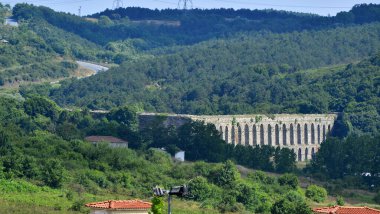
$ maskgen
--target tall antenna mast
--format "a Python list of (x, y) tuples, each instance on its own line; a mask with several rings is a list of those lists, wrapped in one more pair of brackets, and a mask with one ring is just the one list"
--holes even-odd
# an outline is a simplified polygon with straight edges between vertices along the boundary
[(81, 12), (82, 6), (79, 6), (78, 12), (78, 16), (81, 17)]
[(118, 8), (123, 7), (123, 0), (114, 0), (113, 3), (113, 9), (117, 9)]
[(192, 0), (179, 0), (178, 3), (178, 8), (181, 9), (186, 10), (191, 9), (193, 8), (193, 4)]

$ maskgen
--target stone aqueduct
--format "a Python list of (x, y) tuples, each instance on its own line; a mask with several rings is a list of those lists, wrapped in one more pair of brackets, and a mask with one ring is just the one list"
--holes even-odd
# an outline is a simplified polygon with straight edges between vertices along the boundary
[(222, 138), (228, 143), (236, 145), (254, 146), (261, 145), (270, 145), (276, 147), (286, 147), (292, 150), (297, 156), (297, 161), (303, 161), (310, 160), (313, 156), (320, 148), (320, 144), (324, 141), (331, 131), (337, 118), (337, 114), (309, 114), (305, 115), (297, 114), (256, 115), (227, 115), (205, 116), (166, 114), (160, 114), (144, 113), (140, 115), (140, 123), (145, 124), (157, 117), (164, 118), (163, 123), (167, 126), (171, 125), (175, 126), (179, 126), (190, 120), (196, 121), (197, 120), (209, 123), (214, 124), (221, 134)]

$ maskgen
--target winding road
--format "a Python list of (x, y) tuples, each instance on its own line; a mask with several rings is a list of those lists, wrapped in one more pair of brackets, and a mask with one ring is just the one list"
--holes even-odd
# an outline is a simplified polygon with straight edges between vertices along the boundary
[(90, 70), (94, 71), (95, 73), (96, 74), (100, 72), (109, 70), (110, 69), (104, 66), (99, 65), (87, 62), (81, 61), (76, 61), (80, 66)]

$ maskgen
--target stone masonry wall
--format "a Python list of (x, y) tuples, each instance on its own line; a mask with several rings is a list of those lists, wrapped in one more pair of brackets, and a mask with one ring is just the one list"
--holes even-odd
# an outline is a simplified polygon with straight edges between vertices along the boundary
[(166, 126), (180, 126), (189, 121), (202, 121), (214, 124), (221, 134), (223, 139), (228, 143), (236, 145), (254, 146), (261, 145), (270, 145), (276, 147), (286, 147), (294, 151), (297, 156), (297, 161), (303, 161), (310, 160), (319, 149), (322, 142), (324, 141), (331, 131), (337, 118), (337, 114), (287, 114), (265, 115), (228, 115), (200, 116), (190, 115), (164, 114), (144, 113), (139, 115), (141, 127), (153, 122), (164, 124)]

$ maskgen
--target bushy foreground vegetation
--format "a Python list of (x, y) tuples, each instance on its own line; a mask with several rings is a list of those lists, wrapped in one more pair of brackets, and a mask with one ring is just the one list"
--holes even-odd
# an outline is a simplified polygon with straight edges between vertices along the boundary
[[(310, 211), (298, 183), (298, 179), (293, 175), (285, 175), (277, 179), (261, 172), (249, 173), (247, 178), (242, 178), (233, 162), (227, 161), (222, 164), (213, 164), (204, 162), (186, 163), (177, 163), (172, 161), (169, 154), (159, 150), (141, 146), (139, 150), (121, 149), (113, 149), (106, 144), (99, 144), (95, 145), (81, 140), (85, 134), (114, 134), (128, 138), (133, 146), (137, 146), (139, 137), (138, 133), (134, 133), (134, 114), (129, 111), (114, 110), (108, 115), (98, 119), (94, 118), (87, 112), (72, 112), (61, 109), (53, 102), (43, 97), (33, 96), (23, 101), (12, 98), (1, 97), (0, 104), (0, 117), (1, 121), (0, 136), (0, 191), (2, 200), (19, 200), (28, 204), (33, 204), (41, 206), (60, 206), (54, 208), (65, 210), (70, 209), (78, 211), (83, 209), (82, 204), (86, 201), (102, 199), (106, 197), (131, 198), (149, 198), (152, 194), (152, 186), (159, 185), (168, 188), (173, 185), (184, 184), (191, 186), (191, 196), (189, 200), (199, 201), (205, 209), (217, 210), (221, 212), (241, 212), (245, 210), (268, 213), (273, 209), (277, 201), (286, 200), (295, 197), (304, 210)], [(61, 195), (67, 199), (61, 199), (64, 203), (54, 203), (49, 200), (40, 201), (39, 197), (45, 193), (51, 195), (51, 200)], [(36, 201), (29, 201), (30, 197), (22, 198), (26, 193), (36, 197)], [(202, 160), (202, 156), (189, 155), (193, 161)], [(209, 139), (214, 141), (220, 137), (209, 135)], [(188, 143), (197, 141), (203, 139), (189, 139)], [(290, 191), (292, 196), (281, 196)], [(200, 135), (195, 131), (191, 135)], [(283, 203), (275, 206), (285, 206)], [(182, 134), (189, 134), (183, 130)]]
[(315, 159), (313, 159), (307, 171), (313, 174), (320, 179), (343, 179), (341, 188), (352, 186), (370, 189), (380, 189), (380, 179), (379, 175), (380, 169), (380, 140), (379, 136), (370, 137), (368, 136), (351, 136), (345, 139), (331, 138), (322, 144), (317, 154)]
[[(310, 213), (309, 201), (324, 202), (326, 195), (325, 190), (311, 185), (305, 192), (299, 186), (298, 178), (290, 173), (276, 178), (259, 171), (250, 172), (242, 178), (234, 163), (226, 159), (234, 159), (244, 165), (263, 170), (293, 171), (294, 168), (280, 168), (289, 164), (283, 164), (284, 158), (277, 162), (277, 153), (289, 154), (287, 149), (275, 150), (268, 147), (250, 148), (230, 147), (222, 143), (215, 127), (199, 123), (187, 124), (176, 131), (187, 140), (178, 137), (177, 144), (166, 143), (168, 133), (175, 134), (174, 130), (167, 132), (162, 128), (138, 131), (136, 113), (128, 108), (116, 109), (105, 115), (95, 117), (85, 111), (68, 111), (60, 108), (53, 102), (40, 96), (30, 96), (23, 100), (2, 96), (0, 102), (1, 129), (0, 134), (0, 190), (3, 194), (1, 200), (21, 200), (28, 204), (52, 207), (57, 205), (49, 201), (28, 201), (30, 197), (22, 198), (25, 192), (38, 198), (50, 193), (53, 198), (63, 194), (63, 203), (55, 209), (83, 210), (82, 204), (87, 201), (115, 198), (144, 198), (148, 200), (152, 195), (152, 186), (159, 185), (166, 188), (174, 185), (189, 184), (191, 193), (187, 200), (199, 202), (196, 209), (223, 212), (242, 212), (246, 211), (266, 213), (281, 213), (280, 210), (289, 210), (289, 212)], [(135, 150), (127, 149), (112, 149), (106, 144), (95, 145), (81, 140), (88, 134), (115, 135), (127, 139)], [(188, 159), (196, 162), (190, 163), (181, 163), (173, 162), (168, 153), (151, 147), (163, 146), (174, 151), (179, 148), (184, 149), (188, 152)], [(256, 160), (256, 165), (248, 165), (242, 158)], [(290, 154), (288, 159), (294, 167), (294, 154)], [(274, 160), (269, 156), (262, 156), (269, 151), (273, 152)], [(231, 153), (223, 154), (222, 145)], [(224, 162), (215, 164), (203, 162), (199, 160), (210, 162)], [(209, 148), (204, 148), (199, 142), (203, 142)], [(322, 158), (318, 163), (325, 163)]]

